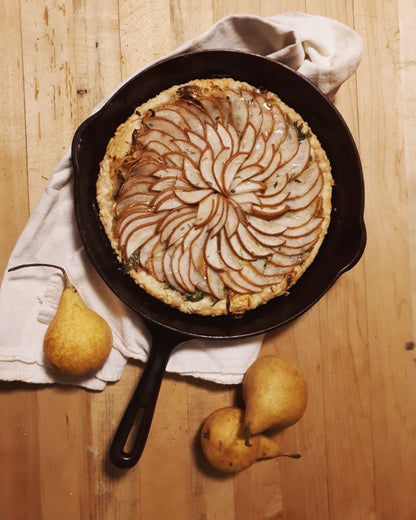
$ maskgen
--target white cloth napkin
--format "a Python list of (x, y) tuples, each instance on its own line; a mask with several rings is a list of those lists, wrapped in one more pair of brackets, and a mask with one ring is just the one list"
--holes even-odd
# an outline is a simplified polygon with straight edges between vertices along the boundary
[[(92, 267), (82, 246), (75, 223), (73, 203), (72, 165), (69, 150), (56, 168), (38, 205), (31, 216), (10, 257), (8, 267), (31, 262), (44, 262), (57, 264), (65, 268), (69, 277), (87, 304), (106, 319), (113, 330), (114, 346), (108, 360), (100, 371), (90, 377), (74, 380), (60, 376), (45, 365), (42, 346), (45, 331), (56, 309), (62, 287), (62, 276), (49, 268), (39, 267), (5, 273), (0, 292), (0, 380), (17, 380), (41, 384), (56, 382), (82, 386), (89, 389), (102, 390), (108, 382), (117, 381), (121, 376), (128, 358), (146, 361), (150, 337), (139, 316), (124, 305), (115, 297)], [(252, 52), (284, 63), (307, 77), (327, 95), (333, 96), (341, 84), (356, 70), (362, 56), (362, 44), (360, 36), (350, 28), (332, 19), (300, 13), (287, 13), (268, 18), (249, 15), (231, 15), (219, 21), (197, 39), (185, 43), (170, 55), (205, 49), (231, 49)], [(240, 382), (247, 368), (257, 357), (263, 338), (259, 336), (247, 340), (220, 343), (216, 341), (189, 340), (178, 346), (170, 357), (166, 371), (202, 378), (224, 384), (235, 384)], [(105, 102), (105, 98), (94, 110), (98, 110)]]

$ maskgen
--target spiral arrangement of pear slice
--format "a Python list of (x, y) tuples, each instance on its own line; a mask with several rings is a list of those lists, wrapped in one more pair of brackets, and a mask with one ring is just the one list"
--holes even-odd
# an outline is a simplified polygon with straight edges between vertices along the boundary
[(102, 222), (112, 245), (126, 269), (139, 285), (152, 295), (184, 312), (208, 315), (241, 314), (287, 292), (314, 259), (325, 236), (330, 220), (332, 183), (331, 168), (324, 150), (306, 122), (275, 94), (229, 78), (193, 81), (172, 87), (140, 106), (117, 130), (101, 163), (97, 186), (97, 198)]

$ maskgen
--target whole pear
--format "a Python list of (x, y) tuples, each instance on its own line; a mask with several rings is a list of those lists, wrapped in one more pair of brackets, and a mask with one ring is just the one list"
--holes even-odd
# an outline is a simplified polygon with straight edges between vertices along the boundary
[(298, 458), (300, 456), (296, 454), (285, 455), (281, 452), (276, 442), (272, 439), (262, 434), (258, 434), (250, 437), (249, 445), (246, 444), (244, 436), (244, 412), (240, 408), (234, 407), (225, 407), (215, 410), (205, 421), (201, 430), (201, 442), (203, 453), (211, 465), (217, 469), (229, 473), (234, 473), (239, 472), (248, 468), (258, 460), (283, 456)]
[(250, 366), (243, 377), (242, 388), (243, 398), (246, 404), (244, 426), (246, 437), (262, 432), (273, 426), (284, 428), (294, 424), (302, 417), (306, 409), (308, 393), (306, 380), (298, 368), (287, 362), (273, 355), (268, 355), (259, 358)]
[(31, 263), (13, 267), (8, 270), (13, 271), (24, 268), (42, 266), (58, 269), (63, 273), (64, 287), (58, 305), (56, 313), (48, 327), (45, 334), (43, 344), (44, 355), (49, 364), (62, 373), (72, 376), (83, 376), (100, 368), (108, 358), (113, 344), (113, 338), (111, 328), (103, 318), (85, 304), (77, 290), (69, 280), (64, 268), (53, 264), (39, 263)]
[(96, 370), (102, 366), (110, 354), (113, 342), (112, 332), (107, 322), (99, 315), (87, 306), (66, 275), (64, 275), (64, 288), (62, 292), (56, 313), (47, 330), (44, 337), (43, 347), (45, 356), (49, 363), (58, 370), (68, 375), (81, 376)]

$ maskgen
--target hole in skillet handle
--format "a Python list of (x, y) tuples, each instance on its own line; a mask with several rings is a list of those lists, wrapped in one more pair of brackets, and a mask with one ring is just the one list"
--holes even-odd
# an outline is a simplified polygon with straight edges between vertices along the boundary
[(114, 436), (110, 449), (110, 459), (113, 465), (119, 468), (131, 468), (136, 464), (142, 455), (149, 433), (163, 377), (169, 358), (176, 346), (187, 338), (183, 335), (156, 325), (145, 322), (152, 333), (152, 344), (150, 348), (148, 358), (140, 379), (127, 407)]

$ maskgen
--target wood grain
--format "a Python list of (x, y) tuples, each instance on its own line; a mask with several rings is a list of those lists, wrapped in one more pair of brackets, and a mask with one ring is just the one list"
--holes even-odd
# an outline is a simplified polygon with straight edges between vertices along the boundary
[(302, 452), (301, 460), (281, 459), (263, 461), (237, 476), (219, 475), (202, 457), (198, 440), (200, 427), (206, 416), (218, 407), (241, 403), (240, 389), (167, 374), (163, 382), (148, 443), (139, 464), (128, 471), (116, 469), (108, 463), (108, 447), (119, 420), (142, 371), (142, 364), (129, 363), (120, 381), (97, 393), (67, 387), (42, 387), (17, 383), (0, 383), (1, 428), (0, 433), (0, 489), (1, 517), (7, 520), (101, 519), (258, 520), (413, 520), (416, 516), (416, 389), (414, 344), (416, 336), (416, 133), (416, 36), (416, 1), (375, 2), (371, 0), (268, 0), (218, 1), (155, 0), (146, 3), (131, 0), (5, 1), (0, 24), (1, 73), (0, 194), (1, 239), (0, 265), (3, 271), (18, 237), (41, 196), (56, 165), (70, 145), (73, 132), (99, 102), (131, 74), (203, 32), (222, 17), (238, 12), (266, 16), (297, 10), (332, 17), (355, 28), (364, 41), (364, 57), (357, 73), (344, 84), (334, 100), (356, 141), (362, 160), (366, 191), (365, 219), (369, 238), (363, 259), (353, 270), (343, 275), (318, 304), (295, 322), (266, 336), (261, 354), (272, 353), (296, 364), (305, 373), (309, 388), (309, 404), (303, 420), (283, 432), (271, 432), (284, 450)]

